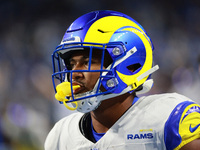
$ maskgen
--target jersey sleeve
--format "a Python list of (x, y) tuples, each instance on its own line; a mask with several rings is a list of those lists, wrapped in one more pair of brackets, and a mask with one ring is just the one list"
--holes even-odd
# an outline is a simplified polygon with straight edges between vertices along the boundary
[(58, 124), (56, 124), (49, 133), (45, 141), (44, 148), (46, 150), (56, 150), (57, 149), (57, 145), (60, 133), (59, 129)]
[(199, 105), (189, 101), (185, 101), (177, 105), (176, 107), (172, 112), (167, 121), (165, 125), (164, 137), (166, 148), (168, 150), (178, 150), (185, 145), (190, 142), (198, 138), (200, 138), (200, 107)]

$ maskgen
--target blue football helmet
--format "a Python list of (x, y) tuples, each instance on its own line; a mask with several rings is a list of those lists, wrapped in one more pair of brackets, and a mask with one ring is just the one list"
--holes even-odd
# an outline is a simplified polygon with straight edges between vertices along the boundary
[[(101, 101), (127, 93), (136, 92), (137, 94), (144, 93), (150, 90), (153, 84), (153, 81), (150, 77), (152, 73), (158, 69), (157, 65), (153, 67), (153, 50), (154, 48), (151, 40), (142, 26), (130, 17), (122, 13), (114, 11), (102, 10), (104, 11), (96, 11), (88, 13), (80, 17), (73, 22), (66, 31), (60, 44), (55, 50), (52, 55), (53, 65), (53, 73), (52, 78), (54, 87), (56, 94), (56, 99), (65, 104), (66, 107), (72, 110), (76, 109), (81, 112), (89, 112), (95, 109), (100, 105)], [(76, 94), (72, 92), (76, 88), (72, 82), (72, 74), (75, 72), (99, 72), (100, 76), (92, 90), (84, 93)], [(76, 50), (89, 51), (89, 65), (88, 70), (73, 70), (68, 67), (67, 62), (73, 52), (78, 51)], [(102, 64), (99, 70), (92, 70), (90, 69), (92, 53), (98, 50), (102, 51)], [(109, 65), (103, 67), (104, 57), (108, 54), (111, 60)], [(68, 106), (68, 103), (72, 103), (72, 107)], [(101, 90), (102, 85), (105, 90)]]

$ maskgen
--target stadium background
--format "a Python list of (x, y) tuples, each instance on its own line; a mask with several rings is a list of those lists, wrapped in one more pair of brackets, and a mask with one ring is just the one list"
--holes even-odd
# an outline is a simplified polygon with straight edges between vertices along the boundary
[(61, 118), (71, 113), (67, 110), (55, 100), (51, 80), (51, 75), (52, 71), (51, 64), (51, 54), (60, 41), (67, 27), (78, 17), (90, 11), (106, 9), (120, 11), (130, 16), (139, 22), (146, 30), (154, 43), (155, 49), (155, 64), (159, 64), (160, 68), (153, 76), (155, 80), (155, 85), (149, 94), (153, 94), (165, 92), (177, 92), (185, 95), (200, 103), (200, 7), (200, 0), (167, 0), (163, 1), (155, 0), (126, 0), (120, 1), (98, 0), (62, 0), (58, 1), (54, 0), (1, 0), (0, 3), (0, 150), (42, 150), (45, 138), (55, 122)]

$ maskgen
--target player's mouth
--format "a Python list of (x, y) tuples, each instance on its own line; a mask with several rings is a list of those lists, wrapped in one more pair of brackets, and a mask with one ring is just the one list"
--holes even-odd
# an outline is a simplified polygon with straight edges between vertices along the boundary
[(79, 85), (80, 87), (74, 90), (73, 91), (74, 96), (75, 95), (83, 93), (87, 91), (85, 87), (82, 83), (78, 82), (74, 82), (72, 83), (74, 87), (74, 85)]

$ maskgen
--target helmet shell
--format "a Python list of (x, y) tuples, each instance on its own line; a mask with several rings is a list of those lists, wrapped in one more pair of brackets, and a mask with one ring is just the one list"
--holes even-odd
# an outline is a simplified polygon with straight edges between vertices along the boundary
[[(75, 46), (79, 45), (79, 48), (86, 46), (88, 46), (91, 48), (101, 48), (106, 50), (110, 55), (113, 61), (113, 64), (107, 68), (109, 70), (106, 75), (102, 76), (99, 81), (99, 85), (103, 85), (107, 92), (106, 94), (116, 94), (115, 96), (122, 94), (124, 90), (131, 86), (131, 89), (127, 92), (131, 92), (135, 90), (151, 77), (148, 75), (140, 80), (137, 79), (143, 74), (152, 68), (153, 60), (153, 52), (154, 48), (152, 42), (150, 38), (144, 29), (140, 24), (130, 17), (122, 13), (114, 11), (106, 10), (102, 10), (100, 11), (94, 11), (86, 14), (80, 17), (73, 22), (66, 31), (62, 39), (61, 43), (56, 49), (54, 53), (61, 52), (62, 51), (67, 54), (73, 52), (74, 48), (69, 48), (66, 44), (68, 45), (76, 43)], [(101, 95), (98, 88), (97, 93), (89, 97)], [(117, 47), (119, 52), (116, 56), (115, 51)], [(54, 72), (54, 76), (60, 73), (58, 72)], [(114, 84), (109, 85), (111, 80)], [(81, 98), (82, 101), (85, 98)]]

